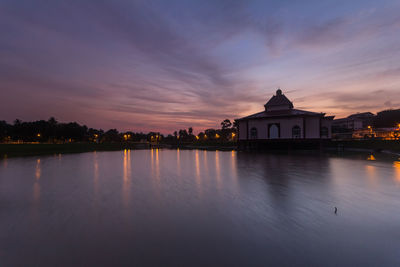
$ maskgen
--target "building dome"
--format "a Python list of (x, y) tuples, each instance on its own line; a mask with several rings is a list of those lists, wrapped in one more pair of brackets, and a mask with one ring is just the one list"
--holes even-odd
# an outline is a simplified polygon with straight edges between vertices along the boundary
[(276, 91), (276, 95), (272, 96), (272, 97), (264, 106), (266, 111), (281, 110), (293, 109), (293, 103), (283, 94), (281, 89), (279, 89)]

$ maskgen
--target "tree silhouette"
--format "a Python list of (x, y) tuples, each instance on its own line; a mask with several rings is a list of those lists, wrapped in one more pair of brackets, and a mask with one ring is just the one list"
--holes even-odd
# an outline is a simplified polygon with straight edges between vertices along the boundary
[(232, 125), (231, 121), (229, 119), (225, 119), (225, 120), (221, 122), (221, 126), (223, 130), (226, 129), (230, 128)]

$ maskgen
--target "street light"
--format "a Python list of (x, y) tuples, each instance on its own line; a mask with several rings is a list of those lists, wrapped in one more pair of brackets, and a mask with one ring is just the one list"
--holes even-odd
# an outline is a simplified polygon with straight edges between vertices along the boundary
[(371, 135), (372, 133), (372, 126), (368, 125), (367, 127), (369, 130)]

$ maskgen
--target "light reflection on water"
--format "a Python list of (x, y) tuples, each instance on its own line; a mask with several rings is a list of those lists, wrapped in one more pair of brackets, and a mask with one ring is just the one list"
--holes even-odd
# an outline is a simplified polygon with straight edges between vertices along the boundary
[(195, 152), (195, 164), (196, 184), (198, 189), (198, 193), (201, 195), (202, 193), (202, 189), (201, 191), (202, 185), (202, 183), (200, 173), (200, 167), (199, 156), (199, 152), (197, 149)]
[[(380, 160), (376, 154), (371, 162), (371, 155), (359, 159), (305, 154), (260, 154), (229, 151), (171, 150), (127, 150), (115, 152), (96, 152), (52, 157), (30, 158), (13, 158), (0, 165), (0, 239), (1, 266), (91, 266), (95, 265), (182, 266), (270, 266), (400, 266), (398, 234), (400, 230), (400, 195), (398, 191), (400, 182), (400, 160)], [(338, 207), (338, 215), (333, 214), (333, 207)]]
[(3, 163), (4, 168), (7, 168), (8, 160), (8, 159), (7, 155), (4, 155), (3, 162)]
[(130, 188), (131, 172), (131, 161), (130, 157), (131, 151), (130, 149), (126, 149), (124, 150), (123, 163), (123, 183), (122, 192), (123, 200), (126, 207), (129, 203)]
[(41, 160), (39, 159), (38, 158), (36, 162), (35, 173), (35, 179), (33, 189), (33, 198), (34, 202), (38, 202), (40, 197), (40, 187), (39, 180), (41, 176)]
[(395, 177), (396, 181), (400, 183), (400, 157), (398, 161), (394, 161), (393, 166), (395, 170)]

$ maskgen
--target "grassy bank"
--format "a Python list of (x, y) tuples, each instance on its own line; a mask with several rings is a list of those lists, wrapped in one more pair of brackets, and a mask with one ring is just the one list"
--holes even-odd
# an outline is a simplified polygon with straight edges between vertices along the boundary
[(66, 144), (0, 144), (0, 156), (3, 157), (5, 156), (10, 157), (23, 156), (46, 155), (63, 153), (77, 153), (95, 151), (114, 151), (121, 150), (125, 149), (144, 148), (143, 145), (131, 143), (132, 144), (118, 143), (105, 143), (101, 144), (91, 143), (70, 143)]
[(214, 141), (206, 142), (202, 142), (196, 141), (198, 142), (188, 142), (186, 143), (182, 142), (170, 144), (163, 144), (170, 148), (191, 149), (196, 149), (215, 150), (227, 150), (227, 151), (231, 150), (235, 150), (237, 147), (237, 143), (235, 142), (218, 142)]

